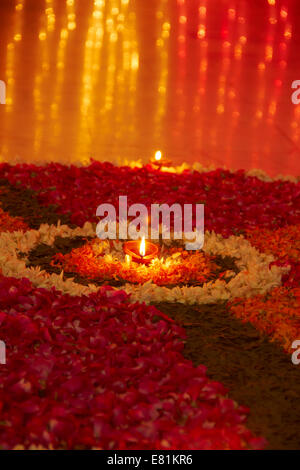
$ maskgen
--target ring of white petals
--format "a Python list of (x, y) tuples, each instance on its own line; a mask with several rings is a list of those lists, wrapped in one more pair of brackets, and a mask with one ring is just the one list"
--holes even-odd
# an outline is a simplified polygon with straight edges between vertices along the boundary
[[(248, 241), (241, 236), (232, 236), (226, 239), (213, 232), (206, 232), (203, 251), (211, 255), (231, 256), (236, 258), (236, 264), (240, 271), (227, 283), (223, 280), (210, 281), (202, 286), (189, 287), (189, 286), (170, 288), (159, 286), (149, 281), (141, 285), (126, 284), (120, 288), (114, 288), (123, 290), (131, 295), (131, 300), (148, 303), (155, 302), (174, 302), (188, 304), (195, 304), (214, 303), (220, 301), (225, 301), (237, 297), (250, 297), (257, 294), (262, 294), (281, 284), (281, 276), (289, 269), (276, 266), (269, 267), (270, 262), (274, 261), (273, 256), (261, 253), (254, 248)], [(19, 278), (28, 278), (35, 286), (48, 289), (54, 287), (58, 290), (71, 295), (87, 295), (101, 288), (92, 284), (85, 286), (76, 283), (71, 279), (64, 279), (62, 274), (50, 274), (38, 267), (26, 267), (26, 256), (33, 248), (42, 243), (52, 246), (56, 237), (73, 238), (79, 236), (95, 237), (95, 229), (91, 223), (86, 222), (83, 228), (72, 229), (65, 225), (50, 226), (46, 224), (41, 225), (39, 230), (31, 230), (24, 233), (19, 231), (11, 233), (7, 232), (0, 233), (0, 266), (4, 276)], [(20, 258), (20, 253), (24, 253), (25, 257)]]

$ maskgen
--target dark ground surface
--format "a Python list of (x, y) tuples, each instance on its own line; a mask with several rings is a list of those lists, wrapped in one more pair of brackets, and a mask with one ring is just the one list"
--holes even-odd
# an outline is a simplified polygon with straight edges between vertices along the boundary
[(250, 408), (250, 414), (246, 425), (257, 435), (263, 436), (269, 441), (268, 449), (300, 449), (300, 408), (299, 404), (300, 390), (300, 368), (292, 364), (291, 357), (283, 352), (279, 345), (269, 342), (268, 338), (263, 336), (249, 323), (243, 324), (240, 320), (236, 319), (227, 311), (226, 304), (203, 305), (196, 307), (165, 303), (156, 304), (158, 309), (172, 318), (186, 330), (187, 336), (184, 352), (184, 356), (192, 361), (194, 365), (203, 364), (207, 367), (207, 373), (209, 377), (222, 383), (229, 389), (229, 397)]
[(60, 219), (61, 224), (66, 224), (72, 227), (70, 220), (68, 215), (60, 214), (56, 214), (56, 205), (43, 206), (38, 203), (38, 195), (34, 191), (20, 187), (14, 187), (6, 179), (0, 179), (0, 201), (2, 209), (14, 217), (21, 217), (31, 229), (38, 229), (42, 223), (53, 224), (57, 224)]

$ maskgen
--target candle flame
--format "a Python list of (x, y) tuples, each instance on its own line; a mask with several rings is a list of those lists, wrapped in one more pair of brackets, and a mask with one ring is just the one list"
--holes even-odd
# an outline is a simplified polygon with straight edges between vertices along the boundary
[(146, 252), (145, 241), (145, 236), (143, 236), (140, 244), (140, 249), (139, 251), (141, 256), (144, 257)]
[(156, 161), (160, 161), (162, 157), (162, 152), (160, 151), (156, 151), (155, 155), (155, 159)]

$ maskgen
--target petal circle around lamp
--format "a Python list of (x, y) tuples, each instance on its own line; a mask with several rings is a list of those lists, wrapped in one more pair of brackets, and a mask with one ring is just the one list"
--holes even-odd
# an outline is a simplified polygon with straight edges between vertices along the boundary
[(129, 241), (125, 242), (123, 246), (123, 251), (130, 257), (133, 262), (139, 263), (148, 264), (158, 255), (159, 249), (157, 245), (145, 240), (144, 236), (141, 241), (137, 240)]

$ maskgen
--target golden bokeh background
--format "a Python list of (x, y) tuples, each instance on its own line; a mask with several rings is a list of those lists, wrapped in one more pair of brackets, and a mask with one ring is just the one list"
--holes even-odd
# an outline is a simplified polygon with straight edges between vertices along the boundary
[(158, 148), (175, 163), (199, 161), (205, 165), (226, 166), (230, 168), (260, 168), (271, 174), (300, 174), (300, 107), (291, 103), (291, 83), (300, 77), (300, 0), (0, 0), (0, 79), (7, 83), (6, 105), (0, 105), (0, 161), (7, 161), (85, 163), (91, 158), (119, 163), (140, 159), (146, 163)]

